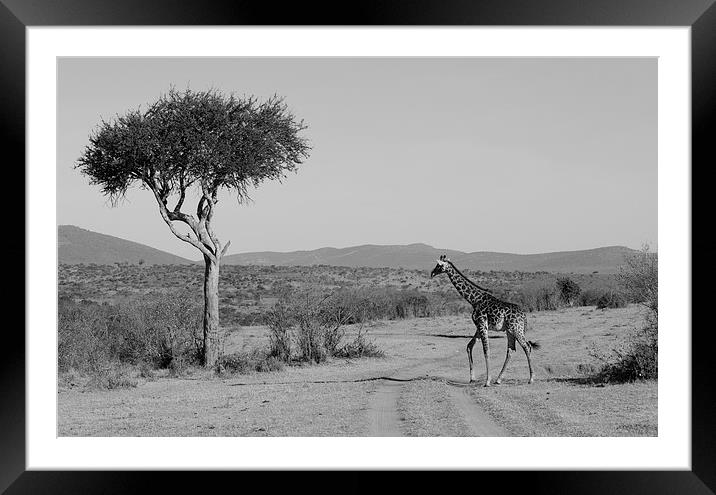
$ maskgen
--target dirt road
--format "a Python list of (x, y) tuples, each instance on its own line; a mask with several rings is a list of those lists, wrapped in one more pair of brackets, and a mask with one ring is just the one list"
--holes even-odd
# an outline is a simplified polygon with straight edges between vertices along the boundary
[(399, 400), (408, 385), (417, 381), (426, 380), (438, 382), (439, 386), (445, 388), (452, 407), (449, 407), (450, 417), (446, 419), (463, 426), (462, 434), (466, 436), (510, 436), (509, 432), (494, 421), (489, 415), (474, 399), (471, 393), (471, 388), (480, 387), (479, 382), (473, 384), (457, 382), (445, 376), (436, 375), (434, 371), (446, 371), (439, 366), (456, 359), (455, 352), (450, 355), (431, 359), (427, 362), (406, 367), (380, 381), (367, 408), (368, 436), (377, 437), (396, 437), (405, 436), (404, 421), (399, 412)]
[[(375, 437), (398, 437), (405, 436), (402, 425), (403, 421), (398, 412), (398, 402), (402, 391), (405, 386), (405, 382), (385, 381), (375, 392), (367, 412), (368, 418), (368, 436)], [(460, 420), (468, 426), (469, 430), (465, 432), (465, 436), (487, 436), (491, 437), (504, 436), (510, 436), (509, 432), (494, 421), (485, 410), (476, 403), (472, 397), (469, 390), (473, 385), (458, 386), (444, 382), (447, 389), (453, 405), (460, 415)]]

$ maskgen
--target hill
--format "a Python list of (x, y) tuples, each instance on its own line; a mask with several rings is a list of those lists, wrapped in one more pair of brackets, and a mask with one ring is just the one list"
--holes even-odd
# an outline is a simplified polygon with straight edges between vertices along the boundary
[(399, 267), (411, 269), (424, 269), (432, 265), (441, 254), (445, 254), (461, 268), (485, 271), (495, 270), (535, 272), (539, 271), (571, 273), (615, 273), (623, 262), (625, 255), (635, 251), (624, 246), (613, 246), (584, 250), (522, 255), (518, 254), (489, 252), (479, 252), (467, 253), (454, 250), (440, 249), (424, 244), (412, 244), (408, 245), (364, 245), (345, 248), (322, 248), (310, 251), (278, 252), (258, 252), (235, 254), (226, 256), (221, 263), (232, 265), (255, 265), (298, 266), (321, 265), (357, 267)]
[(62, 264), (113, 264), (119, 262), (124, 262), (137, 265), (142, 259), (145, 264), (189, 264), (194, 262), (175, 255), (138, 243), (112, 236), (98, 233), (71, 225), (60, 225), (58, 229), (58, 261)]
[[(322, 265), (351, 267), (429, 269), (441, 254), (446, 254), (459, 268), (484, 271), (514, 271), (533, 272), (590, 273), (597, 272), (605, 274), (616, 273), (623, 262), (625, 255), (636, 251), (622, 246), (611, 246), (585, 250), (530, 254), (517, 254), (482, 251), (469, 253), (455, 250), (435, 248), (426, 244), (419, 243), (407, 245), (363, 245), (344, 248), (321, 248), (309, 251), (279, 252), (255, 252), (234, 254), (223, 257), (222, 265), (244, 265), (307, 266)], [(190, 264), (199, 263), (142, 244), (68, 225), (58, 226), (58, 254), (60, 264), (113, 264), (117, 262), (136, 264), (141, 260), (148, 264)]]

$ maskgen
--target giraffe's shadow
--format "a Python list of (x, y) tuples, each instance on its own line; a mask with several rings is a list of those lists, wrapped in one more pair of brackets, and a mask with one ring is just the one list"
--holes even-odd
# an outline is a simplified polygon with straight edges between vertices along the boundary
[(471, 382), (473, 383), (467, 382), (459, 381), (448, 379), (444, 379), (445, 383), (452, 386), (467, 388), (471, 388), (479, 386), (482, 386), (477, 382)]
[[(428, 334), (428, 336), (433, 337), (445, 338), (452, 339), (471, 339), (473, 336), (473, 334), (466, 335), (442, 334)], [(490, 339), (496, 339), (505, 338), (505, 335), (500, 333), (490, 333), (489, 336)]]
[[(456, 387), (473, 388), (488, 388), (484, 386), (484, 376), (478, 378), (473, 382), (459, 381), (461, 380), (444, 379), (445, 383)], [(523, 385), (528, 385), (527, 379), (513, 378), (503, 378), (500, 384), (498, 384), (493, 381), (489, 388), (499, 389), (499, 388)]]

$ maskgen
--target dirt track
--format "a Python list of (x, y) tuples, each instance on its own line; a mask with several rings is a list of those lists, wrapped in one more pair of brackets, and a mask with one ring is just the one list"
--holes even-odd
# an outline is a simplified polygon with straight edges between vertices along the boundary
[[(405, 436), (402, 425), (402, 421), (398, 412), (398, 402), (404, 383), (392, 381), (386, 381), (376, 391), (367, 411), (369, 424), (368, 436), (375, 437), (398, 437)], [(461, 386), (449, 384), (448, 390), (453, 404), (460, 414), (462, 421), (467, 424), (469, 431), (463, 432), (468, 436), (487, 436), (491, 437), (510, 436), (509, 432), (494, 421), (484, 409), (475, 402), (469, 391), (470, 385)]]
[(368, 436), (377, 437), (398, 437), (406, 435), (403, 420), (400, 416), (398, 409), (399, 399), (407, 384), (419, 380), (433, 380), (439, 382), (446, 387), (452, 405), (451, 409), (459, 414), (459, 418), (455, 417), (451, 418), (454, 422), (458, 422), (469, 428), (463, 432), (466, 436), (510, 436), (509, 432), (495, 422), (483, 408), (479, 406), (471, 394), (469, 390), (481, 385), (457, 382), (450, 379), (428, 374), (434, 372), (439, 363), (447, 361), (449, 357), (442, 358), (432, 359), (427, 363), (411, 366), (401, 370), (386, 379), (380, 380), (367, 409), (368, 425)]

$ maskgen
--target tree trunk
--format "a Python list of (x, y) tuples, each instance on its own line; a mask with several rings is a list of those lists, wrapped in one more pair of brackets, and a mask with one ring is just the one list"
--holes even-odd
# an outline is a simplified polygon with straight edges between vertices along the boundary
[(219, 311), (219, 262), (215, 262), (206, 256), (204, 256), (205, 262), (204, 293), (204, 316), (203, 327), (204, 347), (203, 352), (204, 366), (208, 368), (215, 366), (220, 354)]

